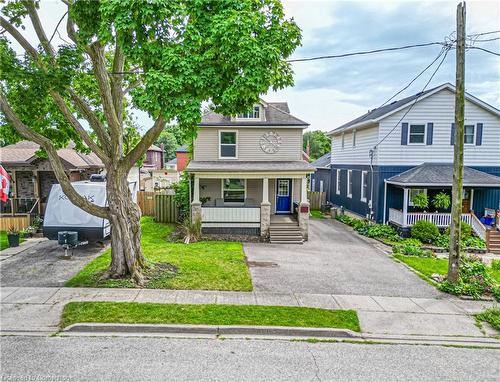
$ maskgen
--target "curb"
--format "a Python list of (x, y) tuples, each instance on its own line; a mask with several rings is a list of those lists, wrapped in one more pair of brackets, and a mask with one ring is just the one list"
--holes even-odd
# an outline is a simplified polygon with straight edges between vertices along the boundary
[(317, 328), (290, 327), (272, 326), (227, 326), (205, 325), (183, 325), (129, 324), (86, 323), (75, 323), (63, 329), (61, 333), (66, 334), (88, 334), (86, 335), (113, 334), (148, 335), (154, 334), (159, 335), (166, 335), (170, 334), (179, 335), (185, 334), (192, 335), (227, 336), (268, 336), (291, 337), (323, 338), (327, 339), (336, 338), (361, 338), (361, 334), (347, 329)]

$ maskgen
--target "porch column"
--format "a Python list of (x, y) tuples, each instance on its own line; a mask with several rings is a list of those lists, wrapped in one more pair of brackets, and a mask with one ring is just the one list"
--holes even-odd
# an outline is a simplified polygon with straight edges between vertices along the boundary
[(268, 178), (263, 178), (262, 185), (262, 200), (260, 208), (260, 233), (262, 237), (267, 237), (269, 233), (270, 222), (271, 206), (268, 195), (269, 195), (269, 182)]
[(474, 211), (473, 205), (474, 195), (474, 190), (475, 189), (471, 188), (470, 195), (470, 206), (469, 211), (466, 212)]
[(408, 200), (408, 190), (409, 189), (405, 188), (403, 190), (403, 212), (403, 227), (406, 227), (407, 223), (407, 218)]
[(195, 221), (199, 219), (201, 220), (201, 204), (199, 196), (199, 177), (196, 175), (194, 175), (193, 197), (193, 200), (191, 204), (191, 215), (192, 221)]
[(308, 235), (309, 213), (309, 208), (310, 206), (307, 197), (307, 180), (306, 176), (301, 178), (301, 194), (298, 213), (298, 217), (299, 227), (301, 231), (304, 240), (308, 240)]

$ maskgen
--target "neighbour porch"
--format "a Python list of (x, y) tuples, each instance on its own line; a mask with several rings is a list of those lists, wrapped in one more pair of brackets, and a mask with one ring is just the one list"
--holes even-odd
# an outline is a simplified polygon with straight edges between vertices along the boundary
[[(307, 238), (309, 211), (309, 203), (307, 197), (307, 177), (309, 166), (306, 162), (294, 163), (294, 169), (288, 168), (284, 163), (281, 171), (266, 169), (270, 162), (257, 163), (244, 172), (245, 164), (231, 162), (232, 171), (200, 171), (199, 162), (191, 162), (187, 170), (192, 174), (191, 193), (191, 199), (192, 219), (200, 218), (204, 232), (262, 235), (268, 237), (272, 216), (286, 215), (292, 216), (296, 226), (300, 229), (305, 240)], [(212, 163), (212, 167), (220, 168), (221, 163)]]

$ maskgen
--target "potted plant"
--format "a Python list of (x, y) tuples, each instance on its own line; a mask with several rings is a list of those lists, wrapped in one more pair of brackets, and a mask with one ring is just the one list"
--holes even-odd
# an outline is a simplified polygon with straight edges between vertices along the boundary
[(10, 247), (15, 247), (19, 246), (19, 237), (20, 239), (19, 231), (18, 231), (12, 226), (8, 229), (7, 234), (7, 235), (9, 246)]
[(432, 201), (433, 206), (438, 210), (440, 209), (444, 209), (445, 210), (449, 208), (451, 204), (451, 200), (449, 195), (442, 191), (437, 194), (434, 197)]
[(429, 204), (428, 198), (426, 194), (424, 193), (419, 193), (415, 195), (414, 195), (412, 199), (412, 202), (414, 206), (420, 208), (424, 210), (425, 213), (425, 208), (427, 208)]

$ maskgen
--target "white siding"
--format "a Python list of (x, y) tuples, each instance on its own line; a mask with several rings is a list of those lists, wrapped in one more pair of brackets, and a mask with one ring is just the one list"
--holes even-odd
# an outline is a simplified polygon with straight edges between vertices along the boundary
[[(212, 161), (219, 160), (219, 138), (218, 134), (219, 130), (238, 130), (238, 136), (237, 143), (238, 149), (238, 156), (237, 160), (244, 161), (294, 161), (302, 159), (302, 129), (292, 128), (281, 128), (277, 129), (269, 128), (255, 128), (211, 127), (209, 128), (200, 128), (194, 144), (194, 160), (199, 161)], [(274, 130), (281, 138), (281, 144), (277, 153), (271, 154), (265, 153), (260, 147), (260, 139), (263, 134)]]
[[(450, 143), (451, 125), (454, 121), (454, 94), (445, 89), (421, 101), (417, 102), (402, 122), (427, 124), (429, 122), (433, 122), (433, 145), (401, 145), (401, 124), (393, 131), (379, 147), (378, 152), (378, 165), (418, 165), (424, 162), (446, 162), (451, 163), (453, 159), (453, 147)], [(464, 164), (470, 166), (500, 166), (500, 118), (478, 106), (466, 100), (465, 107), (465, 124), (472, 124), (483, 123), (482, 146), (470, 145), (465, 145), (464, 156)], [(380, 139), (390, 131), (401, 118), (407, 109), (404, 109), (380, 121), (379, 129)]]
[[(356, 146), (352, 147), (352, 131), (345, 132), (345, 137), (344, 148), (342, 148), (342, 135), (340, 134), (332, 137), (331, 162), (333, 164), (354, 164), (365, 165), (370, 164), (369, 151), (377, 142), (378, 136), (378, 127), (375, 126), (356, 131)], [(377, 153), (376, 153), (373, 164), (377, 164)]]

